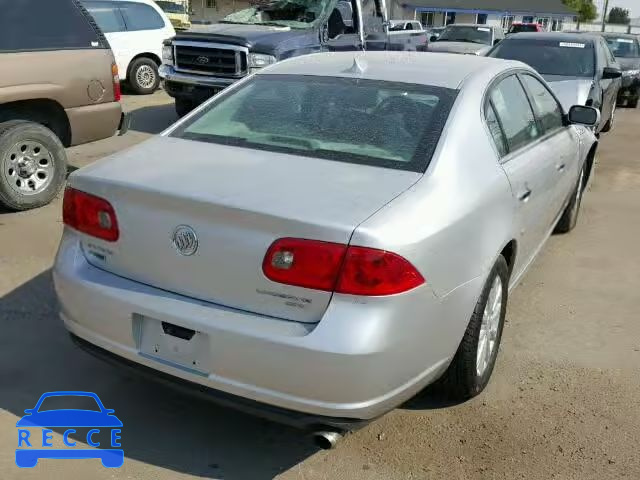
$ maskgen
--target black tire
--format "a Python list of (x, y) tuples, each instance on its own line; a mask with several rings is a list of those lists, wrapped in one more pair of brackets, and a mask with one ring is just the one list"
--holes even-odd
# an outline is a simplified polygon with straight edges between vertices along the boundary
[(615, 115), (616, 105), (614, 104), (613, 110), (609, 119), (601, 131), (602, 133), (606, 133), (610, 132), (613, 128), (615, 124)]
[(586, 186), (586, 166), (583, 166), (578, 180), (574, 190), (573, 190), (570, 202), (569, 202), (555, 228), (554, 233), (563, 234), (568, 233), (575, 228), (579, 215), (583, 193)]
[[(37, 123), (21, 120), (16, 120), (0, 124), (0, 203), (11, 210), (20, 211), (39, 207), (48, 204), (57, 196), (65, 182), (67, 170), (67, 157), (63, 146), (59, 138), (49, 129)], [(20, 155), (16, 153), (20, 150), (22, 141), (26, 145), (40, 145), (37, 152), (25, 150), (29, 156), (26, 162), (21, 162)], [(43, 182), (41, 188), (36, 182)], [(28, 169), (33, 169), (31, 175)]]
[(184, 117), (193, 110), (195, 106), (191, 100), (180, 98), (175, 98), (175, 108), (176, 112), (179, 117)]
[(142, 57), (133, 61), (129, 69), (128, 79), (128, 83), (135, 93), (142, 95), (148, 95), (154, 93), (158, 88), (160, 84), (160, 78), (158, 70), (158, 65), (151, 58)]
[[(453, 360), (439, 383), (443, 393), (452, 400), (461, 401), (471, 398), (481, 393), (488, 384), (496, 362), (503, 330), (508, 296), (509, 267), (503, 255), (499, 256), (490, 273), (474, 310), (466, 331)], [(483, 317), (487, 306), (490, 292), (496, 278), (500, 278), (502, 289), (502, 300), (495, 342), (489, 361), (481, 374), (478, 373), (477, 362), (477, 357)]]

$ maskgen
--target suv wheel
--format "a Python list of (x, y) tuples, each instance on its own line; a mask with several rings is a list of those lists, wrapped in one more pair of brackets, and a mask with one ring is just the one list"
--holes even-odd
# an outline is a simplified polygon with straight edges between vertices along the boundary
[(50, 130), (42, 125), (33, 122), (23, 121), (11, 121), (0, 124), (0, 203), (12, 210), (25, 210), (42, 206), (51, 202), (56, 196), (64, 184), (67, 168), (67, 158), (63, 145), (57, 136)]
[(148, 58), (140, 58), (132, 62), (129, 73), (129, 83), (131, 87), (137, 94), (146, 95), (151, 94), (156, 91), (160, 83), (160, 78), (157, 64), (152, 60)]

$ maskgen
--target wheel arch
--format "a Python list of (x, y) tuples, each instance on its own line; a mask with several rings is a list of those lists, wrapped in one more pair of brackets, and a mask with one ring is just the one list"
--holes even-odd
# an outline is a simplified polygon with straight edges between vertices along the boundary
[(599, 142), (596, 141), (591, 147), (589, 151), (585, 160), (585, 164), (587, 168), (586, 171), (586, 177), (585, 181), (583, 185), (583, 192), (585, 188), (586, 189), (591, 178), (593, 170), (595, 163), (595, 158)]
[(53, 131), (58, 137), (64, 146), (67, 147), (71, 146), (72, 135), (70, 122), (65, 110), (60, 103), (54, 100), (46, 98), (21, 100), (0, 104), (0, 122), (11, 120), (28, 120), (43, 125)]

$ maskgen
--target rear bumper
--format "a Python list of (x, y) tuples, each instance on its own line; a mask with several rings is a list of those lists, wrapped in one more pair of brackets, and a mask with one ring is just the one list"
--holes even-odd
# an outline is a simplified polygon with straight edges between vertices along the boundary
[(108, 102), (108, 103), (72, 108), (66, 110), (67, 116), (69, 120), (71, 129), (71, 145), (77, 145), (112, 137), (118, 129), (121, 122), (122, 114), (122, 108), (120, 102)]
[[(429, 287), (424, 286), (407, 293), (407, 298), (393, 303), (407, 304), (407, 308), (389, 308), (389, 299), (372, 299), (364, 303), (348, 296), (335, 295), (321, 322), (312, 325), (286, 321), (235, 310), (170, 293), (108, 273), (89, 264), (81, 250), (77, 233), (66, 229), (54, 268), (54, 281), (61, 307), (61, 315), (66, 327), (73, 335), (127, 362), (140, 365), (154, 375), (192, 384), (191, 389), (207, 392), (207, 396), (230, 395), (268, 406), (301, 413), (303, 417), (333, 417), (341, 420), (325, 420), (319, 423), (335, 426), (346, 421), (373, 419), (396, 407), (441, 376), (456, 351), (481, 287), (480, 281), (468, 282), (444, 299), (435, 298)], [(200, 372), (143, 353), (144, 326), (146, 322), (166, 322), (206, 335), (206, 355), (198, 357), (202, 367)], [(315, 419), (302, 424), (318, 423)]]

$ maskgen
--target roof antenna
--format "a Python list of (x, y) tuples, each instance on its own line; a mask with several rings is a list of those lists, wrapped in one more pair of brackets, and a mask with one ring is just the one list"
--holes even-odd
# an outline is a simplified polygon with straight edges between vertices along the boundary
[(342, 72), (343, 73), (348, 73), (358, 75), (362, 75), (366, 70), (366, 64), (360, 63), (358, 57), (354, 56), (353, 64), (347, 69)]

